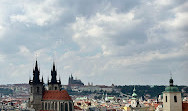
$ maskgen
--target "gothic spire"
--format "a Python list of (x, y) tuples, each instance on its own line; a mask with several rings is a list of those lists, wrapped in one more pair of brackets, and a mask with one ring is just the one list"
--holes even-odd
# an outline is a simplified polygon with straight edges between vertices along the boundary
[(53, 67), (51, 71), (51, 83), (57, 83), (57, 72), (55, 68), (55, 63), (53, 61)]
[(40, 72), (38, 68), (38, 64), (36, 59), (35, 69), (34, 67), (33, 72), (33, 83), (40, 83), (40, 79), (39, 78)]
[(55, 62), (53, 62), (53, 69), (51, 70), (55, 71), (56, 70), (55, 67)]

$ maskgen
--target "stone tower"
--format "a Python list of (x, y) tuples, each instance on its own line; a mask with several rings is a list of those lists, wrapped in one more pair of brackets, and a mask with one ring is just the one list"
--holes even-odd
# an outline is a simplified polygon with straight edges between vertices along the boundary
[(41, 105), (42, 95), (44, 90), (43, 81), (43, 77), (41, 81), (40, 79), (40, 70), (38, 68), (37, 59), (36, 61), (35, 68), (33, 70), (33, 80), (29, 80), (30, 88), (30, 93), (29, 106), (37, 111), (40, 111), (41, 109)]
[(165, 88), (165, 91), (163, 93), (163, 111), (182, 111), (182, 102), (181, 93), (178, 89), (178, 88), (173, 85), (173, 80), (171, 76), (171, 79), (169, 81), (169, 86)]
[(55, 63), (53, 63), (53, 67), (51, 71), (51, 81), (48, 80), (48, 89), (51, 90), (61, 90), (61, 83), (60, 78), (58, 82), (57, 77), (57, 72), (55, 67)]

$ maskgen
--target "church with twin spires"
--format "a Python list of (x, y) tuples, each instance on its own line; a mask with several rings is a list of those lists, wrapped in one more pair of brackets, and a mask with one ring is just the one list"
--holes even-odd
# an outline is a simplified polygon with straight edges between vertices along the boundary
[(51, 80), (48, 80), (48, 89), (49, 90), (45, 89), (44, 85), (43, 76), (41, 80), (40, 77), (40, 69), (39, 71), (37, 60), (35, 66), (33, 70), (33, 79), (31, 80), (29, 80), (30, 87), (30, 91), (29, 106), (30, 108), (35, 110), (36, 111), (74, 111), (74, 105), (72, 99), (69, 95), (67, 91), (65, 90), (61, 90), (61, 79), (57, 80), (57, 71), (55, 67), (55, 63), (53, 63), (53, 67), (51, 71)]

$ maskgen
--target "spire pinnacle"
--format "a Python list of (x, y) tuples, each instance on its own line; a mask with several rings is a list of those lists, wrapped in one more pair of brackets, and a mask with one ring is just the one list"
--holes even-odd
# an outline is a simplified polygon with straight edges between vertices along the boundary
[(53, 67), (51, 73), (51, 83), (57, 83), (57, 72), (55, 68), (55, 63), (53, 61)]
[(38, 67), (38, 63), (36, 58), (35, 68), (36, 67)]
[(133, 99), (136, 98), (137, 98), (136, 89), (134, 85), (133, 94), (132, 95)]
[(133, 92), (136, 92), (135, 85), (134, 86)]
[(38, 68), (38, 61), (36, 59), (35, 68), (33, 70), (33, 82), (36, 83), (40, 83), (39, 74), (40, 76), (40, 70)]
[(173, 83), (172, 74), (170, 70), (170, 76), (169, 85), (172, 86), (173, 86)]
[(44, 83), (43, 76), (42, 77), (42, 83)]
[(53, 69), (51, 70), (55, 71), (56, 70), (55, 67), (55, 62), (53, 60)]

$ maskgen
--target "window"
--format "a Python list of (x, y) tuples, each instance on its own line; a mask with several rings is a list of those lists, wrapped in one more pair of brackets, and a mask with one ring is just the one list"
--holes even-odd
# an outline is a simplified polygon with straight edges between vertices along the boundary
[(42, 101), (42, 110), (44, 110), (44, 103)]
[(72, 104), (73, 103), (69, 102), (69, 111), (72, 111)]
[(48, 110), (50, 110), (50, 103), (48, 103)]
[(47, 110), (47, 102), (45, 102), (45, 110)]
[(68, 105), (69, 104), (65, 103), (65, 111), (68, 111)]
[(31, 88), (31, 94), (32, 92), (32, 86)]
[(54, 110), (54, 102), (52, 102), (52, 110)]
[(167, 95), (166, 97), (166, 103), (167, 101)]
[(61, 105), (61, 111), (64, 111), (64, 107), (62, 102)]
[(55, 110), (57, 110), (57, 102), (55, 102)]
[(37, 87), (37, 93), (39, 93), (39, 87)]
[(177, 96), (174, 96), (174, 102), (177, 102)]
[(55, 87), (55, 90), (57, 90), (57, 87)]

